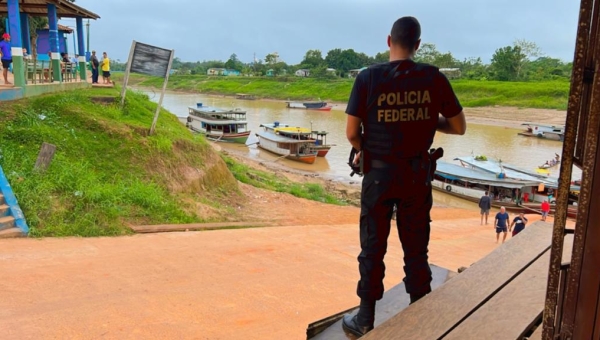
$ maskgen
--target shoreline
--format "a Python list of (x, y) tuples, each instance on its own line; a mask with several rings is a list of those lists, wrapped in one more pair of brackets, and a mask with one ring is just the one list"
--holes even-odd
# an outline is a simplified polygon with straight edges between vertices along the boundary
[[(530, 122), (534, 122), (557, 125), (564, 125), (566, 120), (566, 110), (530, 108), (525, 108), (494, 105), (496, 106), (472, 107), (464, 107), (464, 111), (467, 123), (508, 128), (522, 129), (522, 124)], [(204, 93), (190, 90), (172, 89), (167, 89), (168, 92), (187, 94), (197, 94), (212, 98), (227, 98), (236, 99), (236, 95), (214, 94)], [(333, 106), (332, 110), (345, 112), (347, 106), (347, 102), (326, 101), (329, 105)], [(260, 101), (282, 103), (289, 101), (287, 100), (268, 98), (259, 98), (251, 101)], [(160, 89), (153, 87), (130, 85), (134, 88), (151, 90), (155, 91)]]

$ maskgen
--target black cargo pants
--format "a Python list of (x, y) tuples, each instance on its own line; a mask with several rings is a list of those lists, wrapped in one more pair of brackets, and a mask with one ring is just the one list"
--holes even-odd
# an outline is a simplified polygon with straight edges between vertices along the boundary
[(397, 205), (396, 220), (400, 240), (404, 255), (405, 287), (411, 297), (420, 297), (430, 292), (431, 272), (428, 263), (428, 246), (430, 235), (430, 210), (432, 206), (432, 196), (429, 173), (430, 161), (428, 157), (404, 160), (394, 165), (373, 161), (371, 170), (363, 177), (361, 197), (360, 232), (361, 252), (358, 257), (360, 276), (357, 289), (358, 296), (364, 299), (377, 300), (382, 298), (384, 290), (383, 281), (385, 274), (384, 256), (387, 250), (387, 242), (394, 205)]

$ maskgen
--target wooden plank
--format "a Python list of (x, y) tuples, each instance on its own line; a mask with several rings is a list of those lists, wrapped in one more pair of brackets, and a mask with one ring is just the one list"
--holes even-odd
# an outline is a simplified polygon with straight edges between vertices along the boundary
[[(408, 306), (410, 302), (410, 296), (406, 293), (404, 283), (402, 282), (385, 292), (383, 298), (376, 304), (375, 323), (376, 327), (389, 319)], [(315, 335), (310, 334), (311, 325), (307, 331), (307, 339), (316, 340), (346, 340), (349, 338), (341, 326), (343, 314), (336, 321), (323, 331)], [(432, 273), (432, 281), (431, 285), (432, 289), (438, 288), (450, 278), (453, 273), (447, 269), (431, 264), (430, 266)], [(358, 307), (349, 312), (353, 314), (357, 313)]]
[(45, 171), (49, 165), (53, 158), (56, 148), (56, 146), (52, 144), (46, 143), (44, 142), (41, 147), (40, 154), (39, 152), (38, 157), (34, 166), (34, 169), (39, 169), (37, 170)]
[(533, 263), (543, 254), (549, 250), (552, 230), (552, 225), (544, 222), (536, 222), (527, 228), (516, 237), (512, 238), (504, 244), (460, 274), (416, 303), (408, 307), (366, 335), (363, 339), (367, 340), (395, 338), (400, 333), (405, 340), (437, 339), (441, 338), (483, 304), (528, 266)]
[(449, 333), (443, 340), (483, 339), (508, 340), (520, 339), (536, 322), (540, 321), (544, 306), (550, 253), (546, 252), (543, 256), (536, 261), (481, 307)]
[(272, 223), (256, 222), (223, 222), (221, 223), (206, 223), (184, 224), (153, 225), (139, 226), (131, 226), (130, 228), (137, 233), (147, 233), (170, 232), (195, 231), (206, 230), (212, 230), (232, 228), (241, 228), (264, 227), (274, 226)]

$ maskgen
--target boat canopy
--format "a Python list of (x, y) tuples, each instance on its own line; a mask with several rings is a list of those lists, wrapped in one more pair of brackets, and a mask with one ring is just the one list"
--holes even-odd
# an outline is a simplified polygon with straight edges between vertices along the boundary
[(442, 177), (452, 180), (460, 180), (478, 184), (489, 185), (497, 187), (511, 188), (536, 187), (540, 184), (540, 180), (519, 180), (508, 178), (498, 178), (495, 174), (448, 163), (441, 161), (437, 161), (436, 174)]
[(309, 139), (302, 140), (296, 139), (291, 138), (275, 134), (271, 132), (267, 131), (262, 131), (257, 133), (257, 136), (276, 142), (281, 143), (292, 143), (299, 144), (301, 143), (314, 144), (315, 140)]
[(468, 157), (459, 157), (455, 159), (460, 161), (473, 167), (492, 174), (495, 176), (496, 174), (504, 173), (507, 178), (515, 180), (536, 182), (546, 184), (544, 185), (554, 184), (558, 181), (554, 178), (546, 177), (531, 171), (525, 170), (509, 164), (492, 160), (475, 160), (476, 157), (470, 156)]

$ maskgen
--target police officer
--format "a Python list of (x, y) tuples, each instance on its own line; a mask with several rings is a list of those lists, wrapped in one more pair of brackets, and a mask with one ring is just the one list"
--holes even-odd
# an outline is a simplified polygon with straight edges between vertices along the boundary
[(428, 153), (436, 131), (451, 134), (465, 134), (466, 124), (462, 108), (446, 77), (434, 66), (417, 63), (411, 60), (420, 45), (420, 23), (413, 17), (402, 17), (395, 22), (388, 38), (390, 62), (370, 66), (357, 76), (347, 107), (347, 138), (355, 149), (360, 151), (355, 160), (362, 159), (365, 176), (362, 183), (360, 225), (360, 237), (361, 251), (358, 257), (360, 277), (357, 287), (357, 293), (361, 300), (357, 315), (345, 315), (342, 325), (344, 329), (359, 337), (373, 329), (376, 301), (382, 298), (384, 290), (383, 282), (385, 267), (383, 260), (386, 250), (393, 207), (397, 207), (396, 221), (404, 255), (405, 286), (412, 303), (430, 292), (431, 272), (427, 261), (428, 245), (430, 233), (430, 210), (432, 205), (431, 174), (434, 165)]

